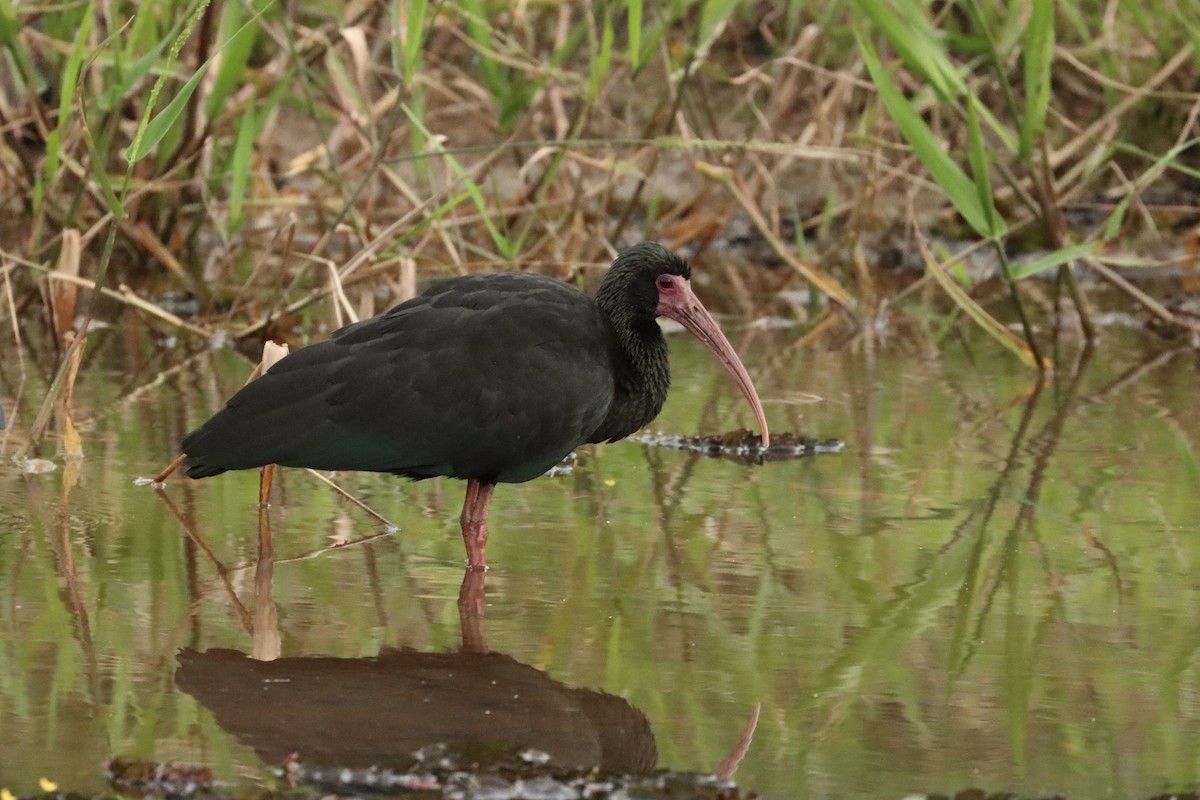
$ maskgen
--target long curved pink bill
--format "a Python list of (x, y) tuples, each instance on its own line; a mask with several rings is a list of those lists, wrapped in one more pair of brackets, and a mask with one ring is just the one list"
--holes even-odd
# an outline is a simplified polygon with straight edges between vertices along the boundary
[(733, 378), (752, 408), (761, 432), (762, 446), (769, 446), (769, 434), (763, 409), (755, 388), (747, 371), (731, 345), (714, 320), (685, 281), (685, 296), (667, 307), (660, 306), (660, 313), (678, 322), (711, 350), (717, 359)]

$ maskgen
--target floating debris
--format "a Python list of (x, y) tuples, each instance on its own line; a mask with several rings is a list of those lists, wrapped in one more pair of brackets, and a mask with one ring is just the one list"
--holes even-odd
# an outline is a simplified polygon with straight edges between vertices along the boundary
[(207, 795), (212, 792), (214, 784), (212, 772), (208, 768), (117, 757), (106, 763), (106, 776), (112, 787), (123, 794), (136, 796), (157, 795), (173, 798), (182, 798), (200, 794)]
[(515, 749), (498, 757), (493, 751), (481, 766), (479, 755), (466, 746), (461, 752), (443, 744), (433, 744), (413, 753), (413, 763), (401, 770), (383, 767), (353, 768), (334, 766), (308, 766), (297, 757), (290, 757), (276, 773), (294, 786), (312, 787), (327, 795), (386, 795), (407, 792), (419, 797), (453, 800), (615, 800), (621, 798), (692, 800), (754, 800), (758, 794), (741, 792), (732, 781), (709, 775), (663, 771), (647, 775), (604, 775), (598, 770), (565, 770), (540, 764), (537, 751)]
[(15, 461), (19, 471), (24, 474), (45, 474), (53, 472), (58, 468), (54, 461), (38, 458), (20, 458)]
[(629, 436), (629, 440), (653, 446), (675, 448), (749, 464), (758, 464), (770, 461), (779, 461), (842, 452), (845, 446), (841, 440), (801, 437), (791, 433), (772, 434), (770, 446), (763, 447), (760, 434), (743, 429), (716, 436), (692, 436), (655, 433), (640, 433)]
[(548, 470), (545, 474), (546, 477), (557, 477), (570, 474), (572, 473), (575, 465), (577, 456), (575, 452), (571, 452), (558, 464)]

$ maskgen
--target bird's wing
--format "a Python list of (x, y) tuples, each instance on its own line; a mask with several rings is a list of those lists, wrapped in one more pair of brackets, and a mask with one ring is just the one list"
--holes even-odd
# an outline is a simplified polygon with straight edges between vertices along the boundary
[(387, 471), (419, 477), (441, 475), (518, 482), (541, 474), (587, 437), (608, 411), (613, 396), (610, 333), (606, 322), (588, 297), (554, 280), (495, 281), (478, 276), (445, 284), (381, 316), (344, 328), (331, 340), (297, 350), (233, 397), (223, 411), (184, 440), (189, 475), (198, 476), (270, 463), (318, 468)]

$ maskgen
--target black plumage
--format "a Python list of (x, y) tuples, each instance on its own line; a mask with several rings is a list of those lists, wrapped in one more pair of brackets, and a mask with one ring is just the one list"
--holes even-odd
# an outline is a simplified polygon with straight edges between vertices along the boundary
[[(337, 330), (330, 339), (295, 351), (233, 396), (224, 409), (183, 439), (184, 467), (192, 479), (266, 465), (386, 472), (418, 479), (441, 475), (470, 480), (463, 522), (471, 563), (482, 567), (487, 505), (493, 484), (523, 482), (543, 474), (581, 443), (617, 440), (641, 428), (661, 411), (670, 380), (667, 346), (655, 317), (675, 316), (719, 354), (747, 394), (766, 436), (758, 400), (740, 363), (687, 284), (691, 272), (683, 261), (661, 245), (642, 242), (619, 255), (593, 299), (565, 282), (524, 273), (479, 274), (447, 280), (381, 315)], [(478, 525), (479, 548), (473, 553), (468, 525)]]

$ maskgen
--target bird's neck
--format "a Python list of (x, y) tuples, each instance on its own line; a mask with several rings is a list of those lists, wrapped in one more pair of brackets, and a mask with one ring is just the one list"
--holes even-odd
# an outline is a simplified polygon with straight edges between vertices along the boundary
[(618, 313), (608, 315), (614, 331), (617, 351), (614, 355), (615, 394), (613, 404), (603, 423), (589, 440), (594, 442), (607, 441), (623, 438), (640, 429), (656, 417), (663, 406), (670, 384), (669, 362), (666, 342), (655, 318), (634, 319)]

